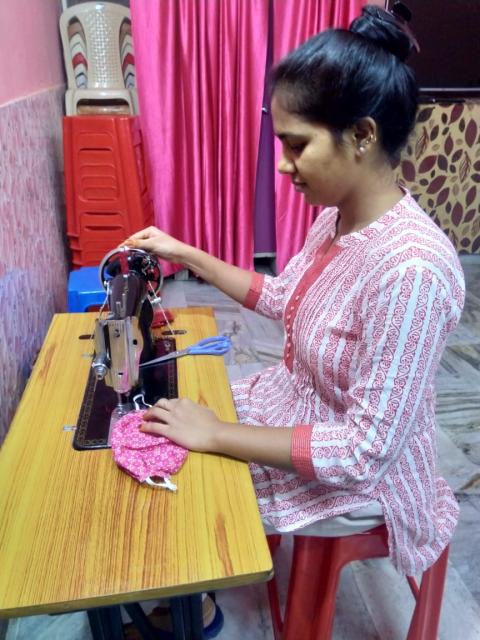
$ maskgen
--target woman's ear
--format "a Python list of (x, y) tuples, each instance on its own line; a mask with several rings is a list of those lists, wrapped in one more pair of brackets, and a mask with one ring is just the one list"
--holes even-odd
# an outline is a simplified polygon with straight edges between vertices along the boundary
[(374, 119), (370, 117), (366, 117), (358, 120), (351, 129), (352, 140), (356, 151), (359, 155), (363, 155), (367, 150), (371, 146), (377, 141), (377, 132), (378, 130), (377, 125)]

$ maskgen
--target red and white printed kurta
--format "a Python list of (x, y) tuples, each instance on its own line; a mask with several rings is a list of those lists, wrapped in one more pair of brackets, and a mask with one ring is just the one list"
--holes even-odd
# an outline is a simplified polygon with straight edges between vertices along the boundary
[(408, 193), (390, 211), (362, 230), (342, 237), (332, 246), (338, 212), (335, 208), (325, 209), (313, 224), (302, 251), (292, 259), (278, 278), (254, 274), (245, 305), (268, 317), (283, 319), (287, 334), (283, 362), (231, 385), (240, 423), (293, 427), (292, 459), (298, 473), (250, 464), (262, 518), (281, 531), (292, 531), (319, 520), (350, 512), (375, 500), (381, 504), (389, 533), (390, 557), (398, 570), (411, 575), (430, 566), (452, 538), (459, 510), (451, 489), (436, 473), (435, 376), (447, 336), (458, 324), (464, 300), (464, 277), (455, 250), (443, 232), (426, 215)]

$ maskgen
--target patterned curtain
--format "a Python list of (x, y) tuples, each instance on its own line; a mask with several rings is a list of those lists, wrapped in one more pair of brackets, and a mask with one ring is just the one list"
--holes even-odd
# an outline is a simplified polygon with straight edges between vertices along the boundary
[(408, 188), (421, 206), (445, 232), (460, 253), (480, 253), (480, 213), (479, 209), (480, 191), (480, 102), (473, 102), (461, 103), (442, 103), (431, 106), (422, 105), (418, 113), (416, 126), (410, 142), (404, 151), (397, 172), (398, 179)]

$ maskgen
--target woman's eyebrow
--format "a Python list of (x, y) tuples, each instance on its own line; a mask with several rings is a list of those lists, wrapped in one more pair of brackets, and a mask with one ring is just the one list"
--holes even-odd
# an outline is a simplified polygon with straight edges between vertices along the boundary
[(281, 140), (282, 140), (288, 137), (291, 138), (297, 139), (304, 138), (305, 136), (301, 134), (287, 131), (277, 132), (274, 131), (274, 135), (280, 139)]

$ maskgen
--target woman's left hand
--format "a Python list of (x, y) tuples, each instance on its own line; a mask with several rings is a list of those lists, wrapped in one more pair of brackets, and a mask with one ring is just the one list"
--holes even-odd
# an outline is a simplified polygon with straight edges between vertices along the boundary
[(219, 431), (226, 427), (226, 423), (221, 422), (211, 410), (188, 399), (160, 399), (152, 408), (148, 409), (144, 415), (144, 422), (141, 427), (141, 431), (159, 434), (190, 450), (201, 452), (210, 452), (215, 450), (215, 439)]

